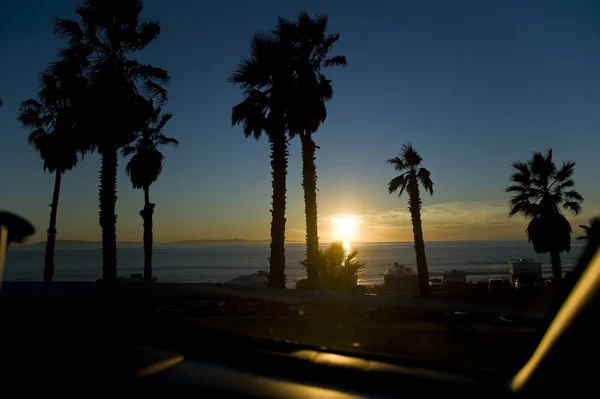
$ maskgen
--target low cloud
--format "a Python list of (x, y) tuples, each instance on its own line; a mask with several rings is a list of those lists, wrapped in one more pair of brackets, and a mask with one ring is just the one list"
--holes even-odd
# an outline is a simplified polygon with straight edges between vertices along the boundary
[[(425, 240), (468, 240), (491, 239), (512, 239), (524, 237), (527, 220), (523, 217), (518, 215), (511, 218), (508, 215), (508, 200), (494, 200), (474, 202), (452, 202), (423, 206), (422, 211), (422, 221)], [(357, 234), (357, 240), (364, 241), (412, 241), (413, 237), (411, 217), (407, 207), (403, 207), (356, 215), (360, 221), (359, 230)], [(567, 216), (574, 230), (574, 236), (581, 234), (581, 229), (577, 226), (584, 223), (592, 216), (599, 213), (600, 207), (588, 207), (587, 211), (577, 217)]]

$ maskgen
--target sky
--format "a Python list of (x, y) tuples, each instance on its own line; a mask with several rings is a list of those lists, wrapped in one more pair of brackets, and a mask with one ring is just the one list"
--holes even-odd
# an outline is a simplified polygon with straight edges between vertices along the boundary
[[(423, 228), (426, 241), (523, 238), (527, 221), (520, 215), (509, 219), (507, 187), (513, 161), (526, 159), (534, 152), (553, 147), (555, 160), (576, 160), (575, 187), (584, 196), (583, 213), (576, 217), (567, 214), (576, 235), (581, 232), (577, 225), (600, 213), (600, 188), (598, 184), (600, 137), (600, 3), (594, 0), (466, 1), (237, 1), (222, 0), (207, 7), (205, 2), (146, 0), (142, 19), (159, 19), (162, 30), (158, 40), (134, 58), (167, 69), (172, 79), (165, 110), (174, 114), (164, 132), (180, 141), (180, 147), (163, 150), (167, 159), (161, 178), (150, 188), (151, 202), (155, 202), (154, 237), (157, 242), (228, 238), (265, 239), (269, 237), (271, 182), (268, 141), (244, 138), (240, 127), (231, 127), (231, 108), (241, 100), (241, 92), (226, 80), (248, 48), (249, 39), (256, 31), (273, 29), (278, 15), (293, 19), (298, 11), (329, 14), (329, 30), (341, 35), (331, 54), (345, 54), (349, 66), (328, 71), (336, 94), (328, 106), (328, 118), (315, 136), (317, 155), (319, 232), (322, 242), (341, 238), (335, 221), (349, 216), (356, 220), (355, 230), (346, 238), (353, 241), (412, 241), (412, 229), (406, 196), (388, 195), (387, 184), (396, 174), (385, 160), (398, 154), (403, 143), (411, 142), (421, 154), (434, 182), (434, 196), (423, 195)], [(54, 177), (43, 172), (40, 157), (27, 143), (27, 131), (16, 122), (19, 102), (37, 95), (39, 75), (66, 44), (52, 35), (53, 15), (73, 18), (75, 0), (35, 1), (0, 3), (0, 95), (5, 105), (0, 110), (0, 209), (16, 212), (31, 220), (38, 230), (32, 241), (43, 240), (47, 228)], [(59, 239), (101, 240), (98, 218), (99, 155), (91, 154), (63, 177), (57, 225)], [(125, 173), (126, 159), (119, 160), (117, 240), (141, 241), (143, 193), (132, 188)], [(304, 239), (304, 216), (299, 139), (290, 142), (286, 239), (297, 242)]]

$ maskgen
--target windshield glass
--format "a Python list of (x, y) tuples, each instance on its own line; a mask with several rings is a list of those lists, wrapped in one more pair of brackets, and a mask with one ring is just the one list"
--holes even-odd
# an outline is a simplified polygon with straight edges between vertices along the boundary
[[(7, 292), (68, 292), (76, 287), (138, 286), (138, 295), (188, 294), (184, 303), (156, 305), (158, 310), (198, 321), (197, 326), (327, 349), (389, 356), (488, 371), (517, 367), (538, 339), (544, 316), (572, 276), (589, 237), (598, 234), (598, 105), (600, 98), (598, 35), (599, 8), (591, 2), (549, 1), (412, 1), (369, 3), (302, 2), (302, 6), (273, 2), (204, 5), (200, 3), (124, 0), (68, 0), (35, 5), (15, 2), (0, 6), (3, 57), (0, 66), (0, 162), (2, 193), (0, 235), (8, 244), (1, 252), (0, 283)], [(18, 224), (15, 214), (32, 223), (35, 233)]]

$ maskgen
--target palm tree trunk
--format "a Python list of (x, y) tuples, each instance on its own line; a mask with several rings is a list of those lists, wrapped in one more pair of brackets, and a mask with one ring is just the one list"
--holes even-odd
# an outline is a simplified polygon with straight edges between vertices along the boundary
[(117, 148), (106, 148), (101, 153), (100, 187), (99, 192), (99, 220), (102, 231), (102, 255), (103, 281), (111, 282), (116, 281), (116, 267), (117, 263), (116, 244), (116, 222), (117, 216), (115, 211), (117, 198), (116, 191), (117, 159)]
[(412, 181), (408, 184), (411, 186), (409, 192), (409, 208), (411, 215), (411, 219), (413, 227), (414, 245), (416, 256), (419, 290), (421, 296), (426, 297), (430, 296), (429, 278), (426, 259), (425, 248), (422, 229), (421, 212), (421, 202), (418, 184), (416, 181)]
[(269, 287), (285, 288), (286, 279), (285, 274), (285, 230), (286, 220), (285, 216), (286, 198), (286, 179), (288, 158), (287, 139), (284, 131), (280, 134), (272, 134), (270, 138), (271, 152), (272, 182), (273, 193), (272, 198), (273, 202), (272, 205), (271, 242), (269, 264), (270, 262), (269, 283)]
[(318, 273), (319, 249), (317, 219), (316, 171), (315, 158), (315, 151), (316, 147), (310, 133), (301, 134), (302, 154), (302, 165), (303, 183), (305, 206), (306, 230), (306, 255), (307, 281), (308, 286), (312, 289), (318, 287)]
[(153, 212), (155, 204), (151, 204), (149, 201), (149, 187), (145, 186), (144, 191), (145, 202), (144, 209), (140, 213), (143, 220), (143, 230), (144, 252), (144, 277), (145, 281), (150, 282), (152, 278), (152, 256), (153, 234), (152, 230), (153, 228)]
[(559, 280), (562, 278), (562, 269), (561, 264), (562, 264), (559, 252), (551, 252), (551, 264), (552, 268), (553, 278)]
[(56, 228), (57, 211), (60, 191), (62, 172), (56, 169), (55, 174), (55, 181), (52, 202), (50, 206), (51, 208), (49, 227), (47, 231), (47, 240), (45, 252), (44, 281), (48, 283), (53, 281), (54, 267), (54, 251), (57, 231)]

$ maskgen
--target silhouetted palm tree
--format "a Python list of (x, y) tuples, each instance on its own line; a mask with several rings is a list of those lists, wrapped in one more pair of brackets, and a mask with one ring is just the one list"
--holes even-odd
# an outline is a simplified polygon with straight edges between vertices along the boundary
[[(319, 259), (317, 264), (319, 268), (319, 276), (320, 284), (318, 288), (333, 291), (351, 291), (356, 289), (358, 277), (360, 272), (365, 266), (365, 262), (361, 262), (357, 260), (358, 250), (347, 251), (344, 247), (342, 242), (333, 242), (327, 249), (318, 253)], [(307, 278), (297, 281), (296, 289), (314, 289), (314, 286), (309, 286)]]
[(132, 145), (125, 146), (122, 153), (126, 156), (133, 155), (126, 166), (126, 170), (134, 189), (144, 189), (144, 209), (139, 212), (143, 219), (144, 261), (144, 279), (150, 282), (152, 278), (152, 246), (153, 242), (152, 219), (155, 204), (149, 202), (149, 187), (158, 179), (163, 167), (164, 157), (159, 148), (165, 145), (178, 145), (178, 141), (173, 138), (163, 135), (164, 126), (172, 117), (172, 113), (161, 114), (161, 108), (157, 107), (149, 118), (145, 127), (139, 134), (137, 141)]
[(553, 277), (559, 280), (562, 276), (560, 252), (570, 250), (571, 226), (560, 210), (560, 206), (576, 215), (580, 213), (583, 197), (573, 189), (574, 185), (573, 175), (575, 166), (574, 162), (564, 162), (559, 169), (552, 159), (552, 149), (548, 149), (545, 155), (539, 152), (534, 152), (531, 159), (526, 162), (516, 161), (512, 166), (516, 171), (511, 177), (513, 184), (505, 190), (514, 194), (510, 201), (510, 209), (509, 216), (521, 213), (531, 220), (526, 230), (528, 235), (529, 241), (533, 243), (534, 249), (537, 253), (550, 253), (553, 273)]
[(330, 66), (343, 66), (347, 64), (345, 55), (329, 57), (328, 53), (339, 38), (339, 34), (327, 34), (327, 15), (322, 14), (313, 19), (306, 13), (299, 13), (295, 22), (280, 18), (274, 32), (283, 45), (292, 47), (292, 65), (296, 80), (288, 111), (288, 129), (291, 137), (299, 134), (301, 139), (302, 153), (302, 169), (305, 206), (306, 228), (306, 260), (308, 284), (316, 288), (318, 281), (318, 266), (319, 246), (317, 224), (317, 214), (315, 149), (317, 148), (311, 136), (316, 132), (327, 116), (325, 102), (331, 100), (333, 93), (331, 82), (323, 73), (323, 69)]
[(391, 194), (399, 190), (399, 198), (406, 189), (409, 197), (408, 204), (412, 222), (415, 245), (416, 259), (420, 293), (423, 296), (429, 296), (429, 278), (426, 259), (421, 217), (421, 211), (422, 203), (419, 190), (419, 182), (426, 191), (433, 195), (433, 183), (430, 177), (430, 172), (421, 166), (422, 158), (412, 146), (410, 142), (402, 146), (401, 152), (399, 157), (388, 159), (387, 163), (393, 166), (395, 170), (403, 173), (390, 181), (388, 185), (389, 194)]
[(232, 109), (232, 125), (242, 124), (245, 137), (252, 136), (258, 140), (264, 131), (268, 138), (271, 149), (272, 186), (273, 190), (272, 202), (271, 242), (269, 282), (270, 287), (285, 287), (285, 234), (286, 180), (288, 156), (287, 118), (286, 113), (293, 84), (293, 74), (289, 63), (291, 59), (289, 51), (275, 36), (267, 34), (255, 34), (250, 42), (250, 57), (244, 58), (228, 80), (240, 86), (244, 95), (244, 100)]
[(54, 30), (57, 35), (69, 38), (70, 47), (63, 52), (63, 56), (79, 55), (88, 61), (86, 71), (90, 84), (87, 101), (87, 112), (80, 114), (82, 122), (87, 124), (92, 143), (101, 155), (99, 199), (99, 221), (102, 229), (103, 281), (116, 281), (116, 182), (118, 149), (132, 142), (152, 111), (140, 92), (157, 99), (161, 102), (166, 101), (166, 90), (160, 85), (168, 82), (169, 78), (165, 70), (149, 65), (143, 65), (130, 58), (131, 54), (144, 49), (156, 39), (161, 31), (157, 21), (142, 22), (138, 19), (143, 8), (142, 2), (137, 0), (84, 0), (75, 9), (80, 22), (57, 18)]
[(32, 130), (29, 136), (29, 142), (39, 153), (43, 161), (43, 169), (55, 174), (54, 190), (52, 200), (49, 227), (47, 231), (47, 237), (44, 270), (44, 281), (51, 282), (54, 274), (54, 250), (57, 231), (56, 224), (58, 205), (62, 175), (76, 166), (78, 159), (78, 153), (86, 153), (86, 147), (82, 133), (77, 131), (75, 120), (77, 110), (74, 98), (80, 92), (85, 89), (85, 81), (79, 74), (78, 67), (64, 61), (53, 65), (49, 70), (41, 75), (41, 89), (37, 99), (28, 99), (21, 104), (20, 113), (18, 118), (22, 125)]
[(577, 238), (583, 241), (588, 241), (594, 239), (600, 242), (600, 217), (592, 217), (587, 225), (579, 225), (584, 231), (585, 235)]

